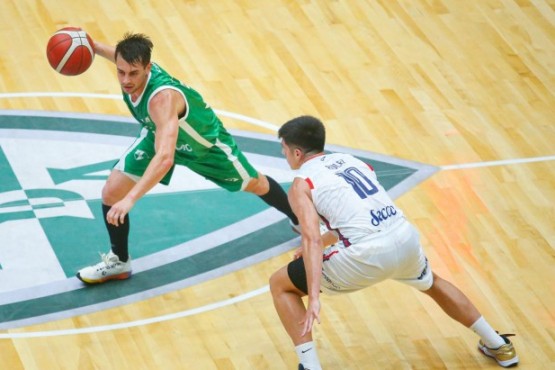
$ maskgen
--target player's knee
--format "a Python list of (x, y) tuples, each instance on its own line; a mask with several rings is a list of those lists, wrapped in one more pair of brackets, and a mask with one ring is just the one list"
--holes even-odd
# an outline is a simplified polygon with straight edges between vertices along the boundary
[(274, 296), (282, 292), (283, 292), (285, 285), (283, 284), (284, 282), (284, 277), (283, 275), (284, 271), (283, 269), (279, 269), (279, 270), (275, 272), (270, 276), (269, 283), (270, 290), (273, 296)]
[(104, 185), (101, 195), (102, 195), (102, 200), (103, 204), (111, 206), (112, 205), (118, 202), (122, 197), (121, 194), (122, 192), (116, 185), (109, 181)]
[(267, 194), (270, 189), (268, 180), (265, 175), (259, 173), (259, 177), (251, 179), (249, 183), (245, 189), (245, 191), (253, 193), (260, 196), (263, 195)]
[(279, 273), (276, 271), (270, 276), (269, 281), (269, 285), (271, 293), (274, 294), (274, 293), (278, 286), (279, 285), (278, 281), (279, 279), (277, 275)]
[(101, 196), (102, 194), (102, 200), (103, 204), (110, 205), (110, 206), (116, 203), (117, 201), (116, 197), (115, 197), (114, 193), (108, 183), (106, 183), (103, 188), (102, 191)]
[(107, 180), (102, 190), (102, 199), (103, 203), (110, 206), (116, 203), (122, 199), (136, 183), (137, 179), (132, 178), (118, 170), (114, 170), (110, 175)]

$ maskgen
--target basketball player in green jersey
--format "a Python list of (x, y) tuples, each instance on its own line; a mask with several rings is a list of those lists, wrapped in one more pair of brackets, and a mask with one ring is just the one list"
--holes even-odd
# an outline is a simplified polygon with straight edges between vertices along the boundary
[(215, 113), (197, 92), (171, 76), (159, 66), (151, 61), (152, 42), (147, 36), (140, 34), (127, 34), (115, 47), (95, 41), (95, 53), (115, 63), (124, 100), (130, 111), (142, 127), (139, 136), (114, 167), (102, 191), (103, 213), (111, 244), (110, 252), (102, 255), (101, 263), (81, 269), (76, 276), (86, 283), (100, 283), (113, 279), (125, 279), (131, 276), (131, 264), (128, 251), (129, 213), (136, 202), (158, 183), (168, 184), (175, 165), (183, 165), (229, 191), (246, 191), (254, 194), (289, 217), (292, 225), (297, 225), (298, 221), (291, 209), (285, 192), (275, 180), (256, 171), (238, 148), (232, 136), (228, 133)]

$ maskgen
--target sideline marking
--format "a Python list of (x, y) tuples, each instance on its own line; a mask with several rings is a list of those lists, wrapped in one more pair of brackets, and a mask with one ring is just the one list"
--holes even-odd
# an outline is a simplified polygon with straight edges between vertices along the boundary
[(71, 335), (92, 333), (129, 328), (167, 321), (194, 315), (217, 309), (246, 300), (264, 293), (269, 292), (269, 285), (263, 287), (223, 301), (220, 301), (192, 309), (170, 314), (134, 321), (102, 326), (94, 326), (90, 327), (73, 329), (36, 332), (10, 333), (0, 333), (0, 339), (32, 338)]

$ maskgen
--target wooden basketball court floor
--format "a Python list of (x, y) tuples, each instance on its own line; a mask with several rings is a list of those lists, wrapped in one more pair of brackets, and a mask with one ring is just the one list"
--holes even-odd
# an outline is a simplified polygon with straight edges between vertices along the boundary
[[(440, 167), (440, 171), (396, 200), (419, 230), (433, 269), (463, 290), (498, 331), (518, 334), (513, 338), (524, 369), (555, 369), (555, 149), (555, 0), (522, 0), (288, 1), (284, 0), (246, 1), (132, 1), (0, 1), (0, 65), (1, 109), (97, 113), (129, 116), (122, 101), (79, 97), (4, 96), (9, 93), (64, 92), (119, 94), (114, 66), (98, 57), (88, 72), (75, 78), (55, 74), (45, 60), (45, 44), (56, 29), (70, 25), (84, 27), (94, 39), (114, 43), (127, 31), (148, 33), (155, 44), (154, 59), (200, 92), (212, 106), (279, 125), (295, 115), (310, 114), (321, 117), (328, 129), (328, 143), (384, 154)], [(275, 313), (269, 293), (264, 292), (227, 306), (228, 299), (264, 288), (272, 272), (289, 261), (291, 252), (192, 287), (134, 304), (44, 324), (3, 331), (0, 341), (0, 369), (294, 369), (297, 363), (295, 352)], [(476, 335), (451, 320), (424, 295), (399, 284), (388, 282), (347, 296), (322, 297), (322, 323), (315, 328), (315, 337), (324, 369), (494, 369), (497, 365), (476, 351)], [(198, 309), (210, 308), (189, 316), (127, 328), (125, 323)], [(275, 135), (274, 131), (232, 119), (225, 119), (226, 127)], [(93, 328), (122, 323), (123, 328), (99, 332)], [(49, 336), (52, 330), (67, 330), (70, 334)], [(91, 327), (91, 333), (70, 332)]]

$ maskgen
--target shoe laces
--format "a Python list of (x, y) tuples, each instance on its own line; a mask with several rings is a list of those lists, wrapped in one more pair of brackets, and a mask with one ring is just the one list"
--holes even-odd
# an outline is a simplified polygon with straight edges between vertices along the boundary
[(516, 336), (516, 334), (501, 334), (497, 333), (501, 336), (504, 337), (509, 337)]
[(116, 256), (112, 253), (101, 253), (99, 252), (101, 259), (105, 264), (107, 266), (111, 265), (110, 264), (119, 262), (119, 260), (117, 261), (113, 260), (112, 258)]
[(509, 342), (511, 341), (507, 338), (509, 337), (512, 337), (517, 335), (515, 334), (501, 334), (497, 332), (507, 343), (507, 341)]
[(510, 337), (516, 336), (516, 334), (501, 334), (497, 333), (504, 339), (505, 343), (505, 344), (500, 346), (499, 348), (494, 348), (496, 349), (490, 348), (490, 350), (493, 350), (497, 352), (505, 352), (510, 351), (512, 350), (511, 346), (512, 342), (507, 338)]

